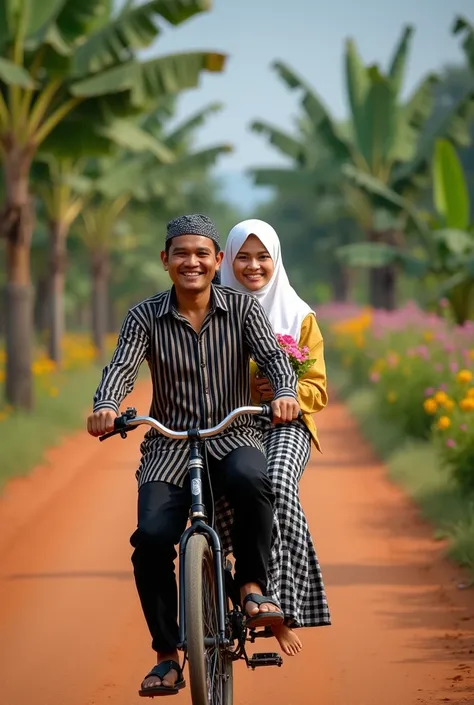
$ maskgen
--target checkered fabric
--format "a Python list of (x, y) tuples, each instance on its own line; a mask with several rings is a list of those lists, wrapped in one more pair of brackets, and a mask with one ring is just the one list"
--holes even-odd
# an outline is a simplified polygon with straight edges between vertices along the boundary
[[(310, 456), (310, 435), (302, 421), (284, 425), (265, 424), (264, 443), (269, 475), (272, 481), (276, 498), (274, 520), (272, 549), (269, 567), (268, 594), (281, 605), (286, 621), (294, 627), (309, 627), (331, 625), (331, 620), (319, 562), (300, 501), (298, 485)], [(216, 524), (226, 553), (232, 553), (231, 535), (232, 521), (232, 509), (223, 497), (216, 505)]]

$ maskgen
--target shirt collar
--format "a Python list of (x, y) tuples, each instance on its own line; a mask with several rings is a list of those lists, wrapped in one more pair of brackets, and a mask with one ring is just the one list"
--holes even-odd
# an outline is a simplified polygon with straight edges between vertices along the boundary
[[(160, 302), (157, 308), (156, 316), (159, 318), (171, 313), (175, 309), (176, 311), (176, 294), (174, 286), (166, 292), (166, 294)], [(217, 285), (211, 284), (211, 314), (218, 308), (226, 312), (229, 311), (224, 293), (220, 289)]]

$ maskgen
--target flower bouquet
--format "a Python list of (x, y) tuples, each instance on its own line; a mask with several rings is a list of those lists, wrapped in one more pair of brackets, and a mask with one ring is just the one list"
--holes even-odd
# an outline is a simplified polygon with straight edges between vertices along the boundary
[(280, 346), (288, 356), (290, 362), (299, 380), (307, 372), (316, 361), (315, 359), (309, 359), (309, 348), (305, 346), (300, 347), (291, 335), (285, 335), (277, 334), (276, 337)]
[[(277, 340), (280, 346), (287, 355), (290, 363), (298, 379), (300, 379), (311, 367), (316, 361), (315, 359), (309, 359), (309, 348), (305, 346), (300, 347), (293, 337), (289, 335), (276, 334)], [(263, 377), (258, 368), (256, 368), (256, 377)]]

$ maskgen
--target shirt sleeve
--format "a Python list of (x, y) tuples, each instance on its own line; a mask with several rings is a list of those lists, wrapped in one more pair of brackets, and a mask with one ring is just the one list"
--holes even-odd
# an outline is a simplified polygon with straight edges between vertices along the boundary
[(150, 336), (143, 323), (139, 321), (133, 311), (129, 311), (123, 323), (119, 336), (117, 345), (110, 363), (104, 368), (101, 381), (94, 397), (93, 411), (97, 411), (105, 408), (109, 408), (119, 412), (120, 405), (125, 397), (132, 391), (141, 365), (148, 355)]
[(323, 409), (327, 404), (328, 400), (327, 389), (326, 370), (324, 356), (324, 347), (323, 338), (315, 316), (310, 313), (303, 321), (299, 343), (300, 347), (307, 346), (309, 349), (309, 359), (314, 359), (315, 361), (311, 368), (298, 380), (298, 397), (303, 413), (313, 414)]
[(245, 322), (245, 335), (252, 357), (268, 379), (275, 394), (274, 399), (284, 396), (289, 396), (297, 398), (297, 377), (286, 355), (278, 343), (267, 316), (263, 308), (256, 299), (251, 299)]

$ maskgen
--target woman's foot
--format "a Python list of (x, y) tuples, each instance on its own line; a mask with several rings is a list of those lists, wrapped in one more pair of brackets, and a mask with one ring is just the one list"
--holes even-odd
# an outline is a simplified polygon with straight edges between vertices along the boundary
[(285, 624), (275, 625), (271, 627), (273, 634), (278, 641), (284, 653), (290, 656), (293, 656), (297, 654), (301, 651), (303, 646), (301, 641), (295, 631)]

